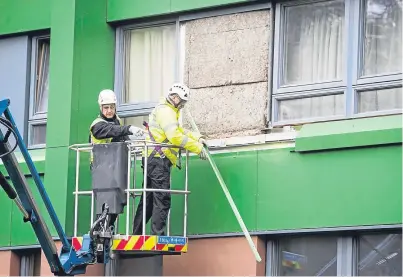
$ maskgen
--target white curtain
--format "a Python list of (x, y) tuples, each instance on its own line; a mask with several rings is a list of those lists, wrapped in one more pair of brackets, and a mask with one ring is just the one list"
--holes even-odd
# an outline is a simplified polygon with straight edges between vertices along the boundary
[[(343, 51), (344, 35), (344, 22), (345, 16), (344, 5), (344, 1), (340, 0), (313, 4), (294, 6), (286, 8), (286, 12), (284, 56), (284, 66), (283, 85), (293, 85), (318, 83), (326, 81), (342, 80), (343, 76), (344, 55)], [(290, 100), (280, 102), (279, 111), (279, 120), (286, 120), (343, 114), (344, 110), (344, 102), (343, 95), (327, 96)]]
[(30, 254), (29, 255), (25, 255), (21, 256), (20, 263), (20, 276), (34, 276), (35, 254)]
[[(390, 73), (397, 73), (402, 72), (402, 0), (367, 0), (365, 12), (365, 33), (363, 49), (364, 56), (362, 72), (364, 76), (382, 75)], [(367, 92), (359, 92), (359, 99), (358, 106), (359, 112), (377, 111), (381, 110), (398, 109), (402, 107), (402, 88), (390, 88), (392, 89), (365, 91)]]
[(162, 96), (165, 90), (174, 82), (175, 74), (176, 41), (175, 39), (176, 29), (175, 25), (156, 27), (126, 31), (125, 36), (125, 57), (124, 66), (125, 70), (124, 103), (135, 103), (153, 101), (158, 101), (160, 96)]
[(296, 84), (316, 83), (326, 81), (341, 80), (343, 71), (343, 47), (344, 25), (345, 12), (344, 11), (344, 1), (333, 1), (328, 2), (290, 7), (286, 9), (285, 50), (285, 69), (284, 84), (289, 85)]
[(47, 112), (48, 101), (49, 83), (49, 65), (50, 49), (50, 45), (48, 40), (43, 40), (38, 43), (37, 67), (37, 79), (35, 93), (35, 99), (34, 103), (35, 113), (42, 113)]

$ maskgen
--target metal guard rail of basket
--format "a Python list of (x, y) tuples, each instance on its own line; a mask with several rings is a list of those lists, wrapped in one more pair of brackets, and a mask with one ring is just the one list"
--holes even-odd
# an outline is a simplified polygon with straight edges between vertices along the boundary
[[(130, 206), (130, 198), (132, 194), (134, 199), (137, 196), (141, 196), (141, 192), (144, 193), (143, 209), (144, 212), (146, 210), (146, 192), (156, 192), (154, 191), (168, 192), (172, 194), (183, 194), (185, 198), (184, 203), (183, 230), (183, 237), (186, 237), (187, 233), (187, 215), (188, 203), (187, 203), (189, 191), (188, 190), (188, 172), (189, 152), (182, 147), (165, 143), (159, 143), (142, 140), (132, 140), (126, 141), (129, 153), (128, 158), (128, 174), (127, 187), (125, 190), (127, 199), (126, 220), (126, 227), (125, 234), (127, 238), (129, 236), (130, 216), (129, 208)], [(137, 157), (142, 157), (142, 152), (148, 153), (148, 147), (154, 147), (157, 146), (168, 148), (178, 148), (186, 152), (185, 169), (185, 190), (173, 190), (153, 189), (147, 188), (147, 159), (144, 160), (144, 174), (143, 179), (144, 183), (144, 187), (136, 190), (136, 163)], [(74, 237), (77, 237), (78, 213), (78, 195), (91, 195), (91, 218), (90, 227), (94, 220), (94, 196), (93, 191), (79, 191), (79, 180), (80, 158), (80, 152), (91, 152), (92, 148), (92, 143), (87, 143), (85, 144), (75, 144), (70, 146), (69, 149), (76, 151), (76, 164), (75, 191), (72, 193), (75, 195), (74, 228)], [(170, 212), (169, 210), (167, 224), (167, 235), (170, 236)], [(133, 188), (131, 188), (131, 178), (132, 156), (133, 158)], [(145, 235), (146, 224), (143, 224), (142, 229), (142, 235)], [(145, 222), (146, 213), (143, 212), (143, 222)], [(133, 205), (133, 216), (135, 213), (135, 205)], [(115, 223), (118, 227), (118, 218)]]

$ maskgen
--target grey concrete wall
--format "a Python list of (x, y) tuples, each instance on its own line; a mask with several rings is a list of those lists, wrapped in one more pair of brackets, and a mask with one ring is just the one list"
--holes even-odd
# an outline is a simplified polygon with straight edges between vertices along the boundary
[[(222, 138), (237, 135), (249, 135), (259, 133), (261, 129), (266, 127), (268, 96), (268, 85), (270, 29), (270, 12), (266, 10), (211, 17), (192, 21), (186, 23), (185, 62), (184, 82), (191, 88), (191, 99), (188, 105), (193, 117), (201, 132), (205, 134), (210, 138)], [(184, 115), (184, 125), (189, 128), (188, 120)]]

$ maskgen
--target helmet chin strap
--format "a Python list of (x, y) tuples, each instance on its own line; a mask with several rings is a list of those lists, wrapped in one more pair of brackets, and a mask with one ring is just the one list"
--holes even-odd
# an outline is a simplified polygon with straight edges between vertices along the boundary
[(175, 108), (182, 109), (186, 103), (187, 102), (181, 99), (179, 103), (177, 104), (174, 103), (170, 97), (167, 97), (168, 102), (174, 106)]
[(178, 110), (179, 109), (185, 108), (184, 107), (186, 103), (186, 101), (182, 100), (181, 101), (177, 106)]

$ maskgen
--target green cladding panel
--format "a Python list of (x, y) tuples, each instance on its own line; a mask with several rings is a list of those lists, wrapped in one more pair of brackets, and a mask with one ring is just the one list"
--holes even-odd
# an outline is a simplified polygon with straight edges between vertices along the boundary
[[(188, 200), (188, 226), (189, 234), (220, 233), (223, 229), (226, 232), (235, 232), (239, 230), (238, 223), (224, 194), (214, 172), (207, 161), (199, 160), (198, 156), (189, 163), (189, 189), (191, 193)], [(255, 151), (214, 155), (214, 159), (220, 171), (237, 206), (246, 226), (250, 229), (256, 229), (256, 204), (258, 172), (258, 163), (257, 156)]]
[(0, 247), (4, 247), (12, 245), (11, 244), (11, 228), (10, 224), (11, 222), (13, 205), (15, 205), (8, 197), (6, 193), (1, 189), (0, 198), (0, 208), (2, 212), (2, 228), (0, 228)]
[[(401, 224), (402, 182), (402, 150), (401, 143), (380, 144), (390, 139), (389, 127), (384, 129), (384, 136), (378, 133), (378, 144), (364, 147), (352, 147), (344, 140), (337, 143), (347, 145), (336, 151), (332, 150), (297, 152), (294, 147), (288, 147), (269, 149), (260, 149), (256, 147), (252, 150), (213, 154), (214, 159), (223, 177), (245, 223), (249, 231), (265, 231), (369, 225)], [(188, 198), (187, 235), (193, 235), (226, 233), (242, 231), (209, 163), (194, 156), (190, 159), (188, 177), (190, 194)], [(183, 234), (184, 196), (174, 195), (172, 199), (171, 221), (170, 228), (171, 234), (178, 235)], [(172, 189), (182, 189), (185, 178), (185, 170), (172, 169)], [(356, 123), (358, 130), (368, 123), (357, 119)], [(138, 185), (142, 176), (139, 163), (137, 169)], [(348, 140), (350, 136), (341, 136), (340, 140), (344, 139)], [(119, 223), (121, 233), (125, 228)], [(386, 122), (392, 118), (385, 118)], [(330, 135), (326, 139), (332, 139)]]
[(0, 3), (0, 35), (17, 33), (51, 28), (50, 27), (51, 7), (51, 0), (2, 0)]
[[(259, 231), (346, 226), (353, 226), (387, 224), (401, 224), (401, 186), (402, 150), (400, 145), (388, 146), (302, 154), (293, 151), (293, 148), (287, 148), (216, 154), (213, 156), (244, 221), (249, 231)], [(189, 164), (189, 187), (187, 229), (189, 235), (228, 233), (242, 231), (214, 174), (207, 161), (202, 161), (193, 156)], [(171, 222), (170, 226), (171, 234), (178, 235), (183, 234), (184, 196), (174, 195), (172, 199)], [(172, 189), (183, 189), (186, 172), (173, 169)], [(121, 215), (123, 220), (119, 223), (119, 233), (125, 232), (125, 215)], [(140, 187), (142, 175), (140, 165), (138, 163), (137, 182)], [(83, 224), (88, 224), (89, 213), (85, 218), (79, 220)], [(133, 217), (132, 209), (130, 221)]]
[(140, 0), (108, 0), (108, 15), (107, 17), (108, 21), (126, 20), (126, 19), (143, 17), (152, 16), (160, 14), (166, 14), (170, 12), (170, 4), (171, 0), (150, 0), (146, 1)]
[[(9, 199), (1, 188), (0, 197), (0, 207), (2, 211), (2, 219), (3, 225), (0, 232), (0, 247), (15, 245), (35, 244), (37, 241), (30, 223), (24, 223), (22, 214), (13, 201)], [(30, 174), (30, 172), (27, 166), (23, 161), (22, 155), (18, 152), (14, 152), (20, 167), (27, 180), (29, 186), (34, 196), (34, 199), (43, 215), (46, 223), (50, 226), (52, 225), (50, 218), (45, 211), (45, 207), (43, 201), (42, 201), (36, 186)], [(33, 150), (29, 152), (34, 163), (37, 171), (40, 175), (42, 181), (44, 181), (43, 177), (45, 166), (45, 150)], [(0, 170), (8, 179), (8, 174), (4, 166), (1, 163)], [(53, 198), (56, 195), (47, 189), (46, 184), (45, 185), (49, 196)], [(58, 202), (53, 202), (56, 208), (58, 208)], [(52, 227), (50, 230), (55, 235), (54, 229)], [(64, 196), (57, 193), (60, 198)], [(10, 184), (13, 185), (11, 180), (9, 179)]]
[[(11, 224), (11, 231), (12, 229), (11, 238), (11, 245), (16, 246), (35, 244), (39, 244), (37, 238), (30, 223), (26, 223), (23, 221), (23, 217), (19, 209), (13, 204), (11, 215), (12, 215)], [(35, 201), (42, 216), (47, 224), (52, 235), (57, 235), (54, 228), (53, 229), (53, 224), (49, 217), (49, 213), (46, 212), (46, 208), (37, 189), (36, 188), (34, 180), (33, 181), (32, 177), (27, 179), (28, 183), (29, 184)], [(47, 189), (47, 192), (52, 201), (53, 206), (58, 203), (55, 200), (54, 194)], [(44, 179), (42, 176), (41, 178), (42, 182)], [(58, 198), (62, 195), (58, 194)]]
[(303, 152), (319, 150), (336, 149), (355, 147), (359, 147), (375, 145), (381, 145), (402, 143), (402, 115), (394, 115), (390, 116), (358, 119), (316, 123), (303, 126), (297, 137), (295, 150), (299, 152)]
[(254, 1), (246, 0), (195, 0), (191, 1), (187, 0), (171, 0), (171, 12), (175, 12), (182, 11), (197, 9), (204, 8), (213, 7), (230, 4), (248, 2), (252, 2)]
[(108, 0), (108, 21), (116, 21), (132, 19), (166, 14), (191, 10), (218, 6), (246, 2), (252, 2), (249, 0), (191, 0), (193, 1), (185, 0), (150, 0), (146, 1), (140, 0)]
[[(96, 5), (91, 1), (77, 0), (72, 2), (54, 3), (52, 11), (52, 32), (50, 88), (48, 115), (47, 151), (46, 172), (46, 181), (56, 185), (65, 195), (60, 201), (64, 203), (64, 210), (61, 216), (66, 228), (66, 232), (71, 234), (73, 229), (75, 173), (76, 158), (75, 152), (67, 148), (74, 143), (88, 143), (88, 128), (99, 112), (97, 101), (99, 91), (106, 88), (113, 88), (114, 62), (114, 51), (115, 35), (114, 31), (106, 22), (106, 1), (97, 1)], [(88, 168), (88, 155), (81, 158), (83, 162), (82, 169), (83, 174), (89, 174), (83, 170)], [(88, 197), (84, 197), (80, 204), (89, 207)], [(89, 227), (89, 220), (86, 225), (80, 224), (88, 233)], [(81, 182), (89, 181), (87, 177), (82, 177)], [(89, 210), (80, 207), (80, 211), (84, 213)]]
[(288, 149), (282, 149), (258, 152), (259, 168), (257, 215), (257, 230), (269, 230), (347, 226), (389, 224), (396, 224), (401, 223), (401, 193), (401, 186), (402, 150), (401, 146), (388, 146), (384, 147), (378, 147), (303, 154), (292, 152)]

